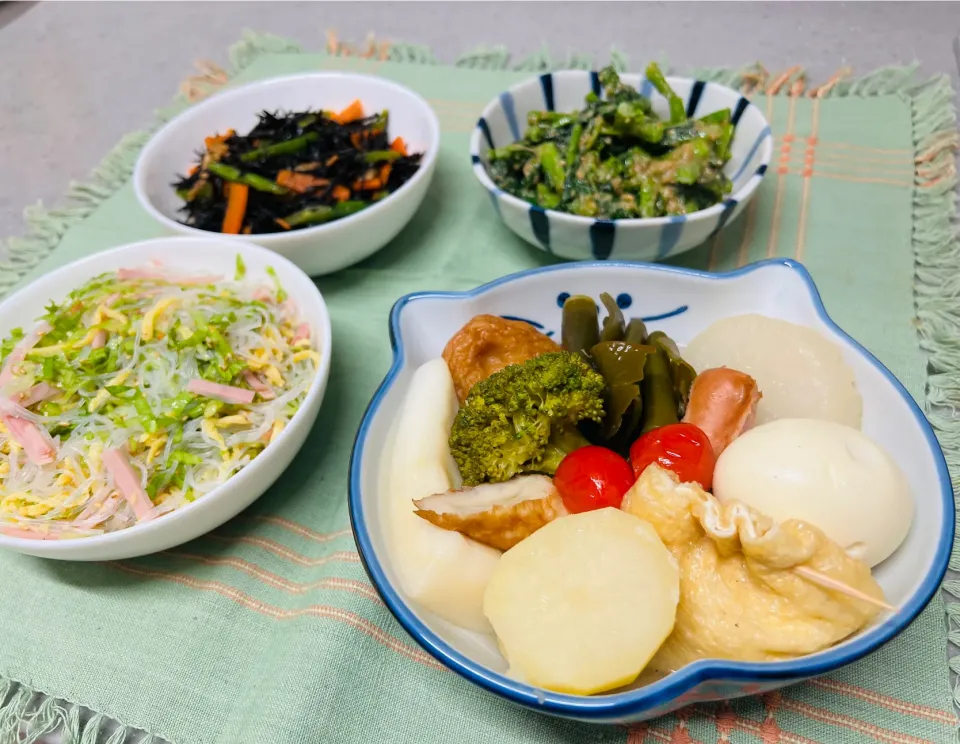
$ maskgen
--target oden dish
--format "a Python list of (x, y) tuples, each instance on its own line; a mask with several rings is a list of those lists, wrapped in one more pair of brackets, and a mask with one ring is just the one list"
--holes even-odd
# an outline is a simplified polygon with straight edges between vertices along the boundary
[[(893, 376), (827, 318), (808, 274), (796, 263), (777, 261), (722, 275), (647, 266), (597, 264), (556, 267), (506, 277), (472, 292), (413, 295), (398, 301), (390, 320), (396, 361), (362, 421), (351, 467), (350, 510), (360, 551), (374, 584), (405, 628), (436, 658), (489, 691), (534, 709), (596, 722), (641, 721), (696, 701), (725, 699), (768, 690), (833, 670), (870, 652), (902, 630), (929, 600), (942, 578), (952, 538), (954, 502), (942, 455), (925, 418)], [(739, 493), (729, 499), (711, 483), (714, 468), (694, 457), (692, 469), (672, 467), (657, 457), (656, 440), (634, 451), (645, 430), (656, 437), (680, 418), (704, 433), (699, 451), (737, 451), (737, 435), (750, 426), (752, 390), (744, 386), (743, 411), (721, 413), (732, 426), (715, 427), (697, 399), (710, 383), (709, 369), (693, 366), (692, 390), (683, 364), (686, 346), (719, 319), (758, 314), (812, 329), (839, 350), (862, 404), (861, 434), (889, 456), (907, 485), (887, 503), (906, 510), (893, 516), (910, 525), (906, 534), (882, 537), (897, 543), (891, 555), (871, 569), (830, 527), (770, 515)], [(541, 380), (537, 420), (551, 428), (539, 445), (524, 436), (500, 458), (484, 457), (484, 448), (499, 441), (469, 392), (459, 397), (461, 372), (445, 362), (447, 342), (479, 315), (526, 321), (562, 348), (527, 360), (498, 351), (509, 365), (478, 383), (483, 397), (518, 421), (517, 386)], [(769, 638), (751, 647), (731, 624), (713, 645), (675, 613), (677, 602), (714, 624), (717, 606), (750, 606), (758, 595), (756, 574), (747, 573), (752, 589), (741, 597), (723, 580), (699, 596), (690, 589), (704, 586), (688, 552), (696, 539), (732, 549), (731, 571), (744, 570), (743, 554), (780, 564), (775, 575), (787, 589), (787, 601), (769, 617)], [(623, 311), (622, 341), (654, 349), (666, 365), (639, 382), (610, 368), (603, 346), (619, 332), (568, 325), (562, 309), (573, 295), (596, 299), (608, 292), (600, 318)], [(417, 531), (420, 551), (435, 549), (433, 566), (460, 565), (470, 580), (455, 599), (442, 591), (443, 574), (427, 575), (404, 553), (408, 531)], [(810, 631), (792, 650), (782, 648), (776, 620), (838, 610), (826, 636)], [(617, 559), (601, 568), (604, 582), (584, 582), (573, 566), (597, 556), (587, 537), (603, 534)], [(603, 458), (608, 491), (578, 491), (594, 462), (572, 467), (584, 452)], [(597, 621), (623, 640), (619, 647), (603, 643), (582, 656), (571, 651)], [(654, 609), (641, 622), (622, 622), (638, 598)], [(619, 426), (592, 402), (618, 400)], [(552, 603), (554, 617), (538, 616), (530, 597)], [(585, 367), (568, 357), (570, 349), (590, 349)], [(425, 457), (404, 476), (398, 467), (404, 457)], [(643, 584), (630, 584), (639, 565), (651, 567)], [(571, 610), (570, 592), (582, 592), (589, 599)], [(590, 440), (593, 450), (581, 449), (580, 435)], [(633, 470), (617, 452), (630, 452)], [(711, 369), (724, 369), (723, 359), (711, 361)]]

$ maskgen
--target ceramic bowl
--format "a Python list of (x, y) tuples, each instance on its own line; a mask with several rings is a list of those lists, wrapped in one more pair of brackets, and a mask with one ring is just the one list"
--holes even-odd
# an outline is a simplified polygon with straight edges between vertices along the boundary
[[(433, 176), (439, 150), (440, 134), (438, 119), (427, 102), (413, 90), (382, 78), (355, 73), (320, 72), (269, 79), (221, 92), (175, 117), (154, 135), (139, 156), (132, 179), (139, 205), (169, 233), (252, 242), (285, 256), (312, 277), (333, 272), (367, 258), (395, 237), (413, 216), (423, 200)], [(388, 136), (402, 136), (411, 151), (424, 153), (421, 165), (411, 179), (388, 197), (354, 215), (322, 225), (288, 232), (243, 236), (220, 235), (178, 223), (178, 209), (183, 205), (170, 184), (194, 162), (206, 136), (232, 128), (242, 134), (253, 128), (261, 111), (320, 109), (340, 110), (359, 98), (367, 111), (389, 110)]]
[(0, 534), (0, 547), (31, 555), (57, 559), (88, 561), (118, 560), (161, 551), (191, 540), (226, 522), (262, 495), (287, 467), (304, 442), (318, 414), (329, 374), (332, 336), (329, 316), (324, 300), (313, 282), (297, 267), (281, 256), (252, 244), (213, 238), (163, 238), (131, 244), (101, 252), (67, 265), (42, 277), (0, 302), (0, 337), (5, 337), (13, 327), (23, 327), (44, 314), (44, 307), (52, 300), (59, 302), (72, 290), (96, 275), (121, 268), (137, 268), (154, 261), (200, 275), (234, 276), (237, 255), (241, 256), (250, 279), (261, 277), (268, 284), (267, 267), (272, 267), (290, 298), (298, 307), (302, 318), (311, 325), (311, 336), (322, 362), (298, 411), (264, 452), (220, 486), (190, 504), (157, 519), (114, 532), (91, 537), (60, 540), (23, 539)]
[[(700, 245), (740, 214), (757, 189), (772, 158), (773, 143), (770, 128), (761, 111), (738, 92), (719, 84), (672, 76), (667, 80), (685, 104), (688, 116), (696, 117), (729, 107), (735, 127), (731, 158), (724, 170), (734, 186), (729, 196), (720, 204), (686, 215), (656, 218), (607, 220), (582, 217), (535, 206), (498, 188), (486, 172), (486, 156), (489, 150), (521, 140), (529, 111), (573, 111), (583, 108), (585, 94), (602, 92), (597, 72), (563, 71), (545, 74), (513, 86), (488, 103), (471, 136), (470, 152), (474, 174), (489, 194), (495, 211), (508, 228), (534, 246), (564, 259), (661, 261)], [(621, 74), (621, 80), (651, 98), (655, 112), (669, 119), (668, 103), (641, 74)]]
[[(695, 702), (722, 700), (767, 691), (835, 670), (872, 652), (905, 629), (937, 591), (945, 572), (954, 532), (954, 496), (943, 455), (927, 419), (898, 380), (867, 351), (830, 320), (807, 270), (791, 260), (758, 263), (725, 275), (659, 266), (602, 262), (557, 265), (511, 275), (468, 292), (423, 293), (405, 296), (395, 304), (389, 321), (395, 362), (370, 403), (357, 435), (350, 472), (349, 506), (355, 535), (367, 572), (389, 608), (411, 636), (438, 661), (491, 693), (534, 710), (599, 724), (643, 721)], [(605, 291), (614, 295), (629, 317), (643, 317), (651, 329), (662, 329), (682, 346), (719, 318), (754, 312), (814, 328), (837, 345), (853, 369), (864, 406), (862, 429), (894, 457), (909, 481), (916, 507), (915, 518), (905, 543), (873, 572), (896, 611), (881, 617), (878, 623), (827, 651), (787, 661), (765, 663), (701, 660), (650, 685), (633, 690), (587, 697), (550, 692), (523, 684), (506, 675), (506, 666), (493, 637), (461, 630), (410, 603), (399, 586), (385, 541), (379, 471), (390, 428), (413, 372), (424, 362), (439, 357), (448, 339), (470, 318), (483, 312), (527, 320), (550, 335), (559, 336), (562, 303), (570, 293), (596, 296)]]

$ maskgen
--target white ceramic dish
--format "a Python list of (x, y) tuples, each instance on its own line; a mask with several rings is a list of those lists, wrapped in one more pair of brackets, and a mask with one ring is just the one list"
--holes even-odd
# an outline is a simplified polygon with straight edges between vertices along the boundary
[[(178, 115), (157, 132), (139, 155), (132, 180), (139, 204), (169, 233), (257, 243), (285, 256), (311, 276), (327, 274), (365, 259), (394, 238), (412, 217), (423, 200), (433, 175), (439, 150), (440, 131), (437, 117), (427, 102), (410, 89), (379, 77), (345, 72), (319, 72), (264, 80), (220, 93)], [(340, 110), (359, 98), (368, 112), (389, 110), (388, 136), (402, 136), (411, 152), (425, 153), (420, 167), (410, 180), (388, 197), (354, 215), (324, 225), (287, 232), (245, 236), (222, 235), (186, 226), (177, 221), (181, 202), (170, 184), (192, 164), (206, 136), (232, 128), (242, 134), (252, 129), (261, 111), (320, 109)]]
[[(954, 533), (954, 497), (942, 452), (930, 426), (913, 399), (891, 373), (828, 318), (809, 273), (794, 261), (775, 259), (724, 275), (652, 265), (613, 263), (566, 264), (515, 274), (464, 293), (425, 293), (406, 296), (395, 303), (390, 322), (395, 362), (372, 400), (357, 435), (350, 472), (350, 507), (353, 527), (361, 555), (373, 583), (404, 628), (437, 660), (492, 693), (539, 711), (597, 723), (624, 723), (649, 719), (694, 702), (727, 699), (774, 689), (834, 670), (873, 651), (904, 629), (937, 591), (945, 572)], [(711, 660), (699, 661), (655, 683), (631, 691), (588, 697), (553, 693), (524, 685), (505, 675), (505, 664), (492, 637), (461, 630), (412, 605), (403, 595), (393, 571), (381, 521), (380, 459), (388, 443), (389, 430), (413, 371), (422, 363), (439, 357), (448, 339), (473, 315), (488, 313), (526, 319), (551, 334), (559, 335), (563, 299), (573, 293), (596, 296), (605, 291), (615, 295), (628, 316), (644, 318), (652, 329), (663, 329), (682, 346), (718, 318), (754, 312), (813, 327), (837, 344), (853, 369), (864, 404), (862, 429), (894, 457), (909, 480), (916, 507), (915, 518), (905, 543), (873, 572), (897, 611), (842, 644), (815, 655), (777, 663), (746, 663)]]
[[(499, 189), (487, 173), (485, 165), (487, 151), (521, 140), (530, 110), (571, 111), (582, 109), (586, 93), (602, 93), (597, 72), (571, 70), (545, 74), (517, 84), (488, 103), (471, 137), (470, 152), (474, 174), (490, 195), (494, 209), (507, 227), (532, 245), (563, 258), (578, 260), (626, 260), (657, 261), (671, 257), (702, 244), (740, 214), (757, 189), (772, 158), (773, 142), (769, 126), (760, 110), (736, 91), (719, 84), (678, 77), (668, 77), (668, 81), (685, 104), (688, 116), (700, 116), (729, 107), (735, 127), (731, 159), (723, 169), (734, 185), (729, 196), (720, 204), (686, 215), (646, 219), (594, 219), (541, 208)], [(651, 98), (655, 112), (669, 119), (668, 103), (641, 74), (621, 74), (621, 80)]]
[(196, 538), (227, 521), (255, 501), (276, 480), (300, 449), (318, 414), (329, 374), (332, 336), (329, 316), (324, 300), (311, 279), (285, 258), (249, 243), (211, 238), (163, 238), (131, 244), (101, 252), (53, 271), (0, 302), (0, 337), (44, 314), (43, 307), (52, 300), (59, 301), (85, 281), (106, 271), (143, 266), (152, 260), (202, 275), (223, 275), (228, 281), (234, 276), (237, 254), (243, 258), (249, 278), (261, 277), (270, 282), (265, 269), (272, 266), (290, 298), (299, 308), (302, 319), (311, 325), (311, 337), (321, 357), (321, 364), (300, 408), (280, 435), (254, 460), (219, 487), (188, 505), (155, 520), (99, 536), (62, 540), (31, 540), (0, 535), (0, 547), (31, 555), (65, 560), (96, 561), (123, 559), (161, 551)]

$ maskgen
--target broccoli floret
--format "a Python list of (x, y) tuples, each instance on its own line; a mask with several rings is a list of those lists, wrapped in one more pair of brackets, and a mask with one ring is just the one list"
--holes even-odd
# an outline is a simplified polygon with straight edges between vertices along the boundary
[(589, 443), (575, 428), (581, 420), (602, 421), (604, 414), (603, 402), (606, 385), (603, 377), (589, 366), (580, 355), (567, 352), (553, 352), (536, 357), (522, 364), (509, 366), (474, 385), (459, 411), (452, 427), (449, 444), (465, 485), (505, 481), (520, 473), (543, 473), (552, 475), (565, 454)]

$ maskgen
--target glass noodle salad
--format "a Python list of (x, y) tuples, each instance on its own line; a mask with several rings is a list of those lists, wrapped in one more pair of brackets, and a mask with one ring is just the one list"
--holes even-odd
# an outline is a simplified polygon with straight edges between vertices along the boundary
[(101, 274), (70, 293), (61, 304), (51, 303), (35, 328), (10, 332), (0, 347), (0, 534), (38, 539), (76, 538), (114, 531), (167, 514), (207, 494), (252, 461), (283, 430), (304, 399), (320, 361), (310, 330), (270, 269), (271, 285), (250, 281), (238, 255), (236, 277), (192, 276), (156, 265)]

